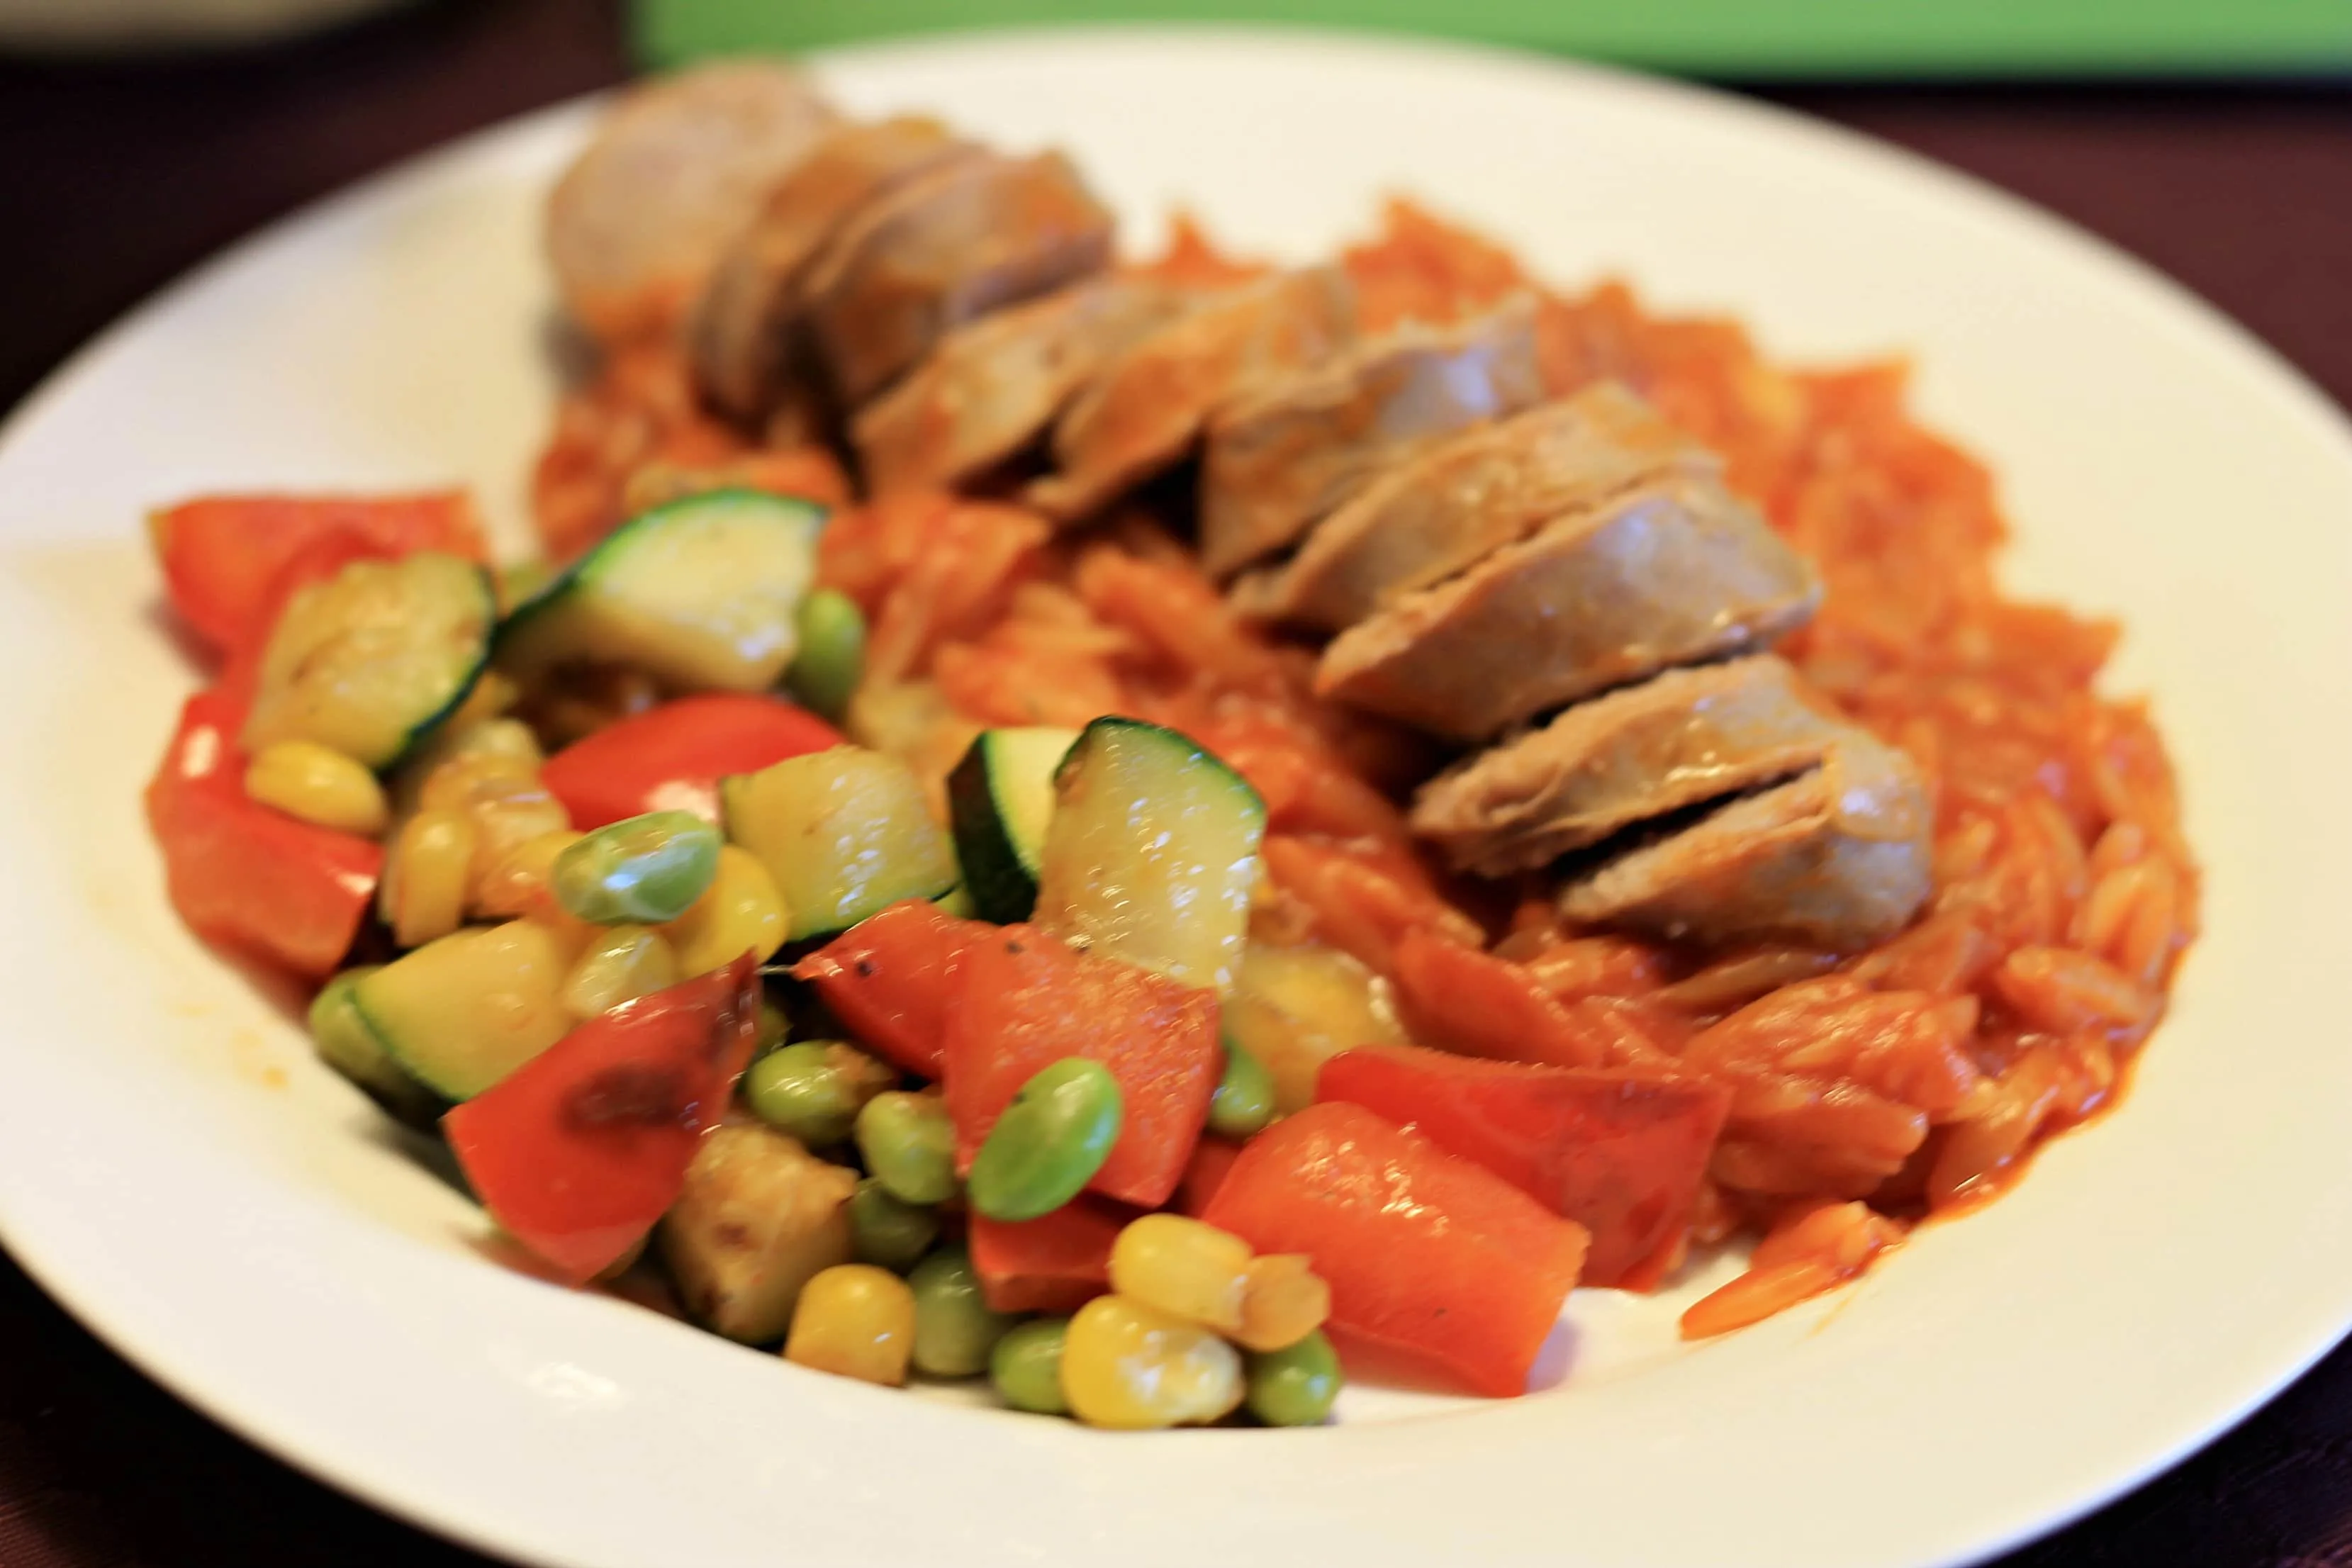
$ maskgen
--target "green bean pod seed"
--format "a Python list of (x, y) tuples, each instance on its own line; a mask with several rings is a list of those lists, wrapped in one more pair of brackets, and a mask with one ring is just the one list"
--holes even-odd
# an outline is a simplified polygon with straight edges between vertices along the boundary
[(554, 862), (551, 886), (560, 904), (575, 918), (594, 923), (665, 923), (682, 916), (711, 884), (717, 869), (721, 837), (713, 826), (688, 811), (659, 811), (623, 820), (595, 830), (565, 848)]
[(745, 1096), (755, 1115), (814, 1149), (837, 1143), (849, 1137), (863, 1105), (898, 1081), (895, 1071), (841, 1041), (805, 1041), (784, 1045), (754, 1061), (744, 1077)]
[(1034, 1320), (1015, 1325), (997, 1341), (990, 1359), (990, 1373), (994, 1386), (1006, 1404), (1014, 1409), (1045, 1415), (1066, 1415), (1069, 1407), (1060, 1384), (1060, 1368), (1069, 1320), (1066, 1316)]
[(1226, 1138), (1244, 1139), (1260, 1131), (1272, 1121), (1276, 1108), (1273, 1080), (1264, 1067), (1248, 1049), (1228, 1036), (1224, 1038), (1224, 1067), (1211, 1104), (1208, 1120), (1209, 1130)]
[(870, 1175), (861, 1180), (847, 1205), (853, 1254), (856, 1260), (904, 1273), (925, 1256), (938, 1237), (940, 1227), (937, 1213), (930, 1207), (909, 1204), (898, 1197)]
[(824, 717), (837, 720), (845, 713), (862, 677), (866, 632), (864, 616), (856, 602), (835, 589), (815, 589), (803, 597), (794, 615), (799, 642), (797, 654), (786, 675), (786, 686), (801, 702)]
[(856, 1144), (869, 1173), (892, 1195), (908, 1204), (935, 1205), (945, 1201), (956, 1192), (954, 1130), (943, 1102), (937, 1095), (892, 1090), (876, 1096), (857, 1113), (854, 1129)]
[(759, 1006), (755, 1043), (755, 1056), (764, 1056), (773, 1052), (786, 1043), (790, 1028), (790, 1020), (782, 1009), (770, 997), (763, 995)]
[(1328, 1417), (1344, 1380), (1339, 1360), (1327, 1336), (1319, 1329), (1281, 1351), (1247, 1356), (1246, 1407), (1268, 1426), (1289, 1426), (1318, 1425)]
[(1118, 1138), (1123, 1113), (1122, 1096), (1116, 1079), (1101, 1063), (1076, 1057), (1056, 1061), (1032, 1077), (1007, 1105), (973, 1159), (967, 1184), (972, 1208), (990, 1218), (1011, 1222), (1034, 1219), (1061, 1207), (1074, 1199), (1100, 1168)]
[(915, 1298), (916, 1317), (912, 1357), (916, 1368), (937, 1377), (968, 1377), (987, 1371), (995, 1345), (1018, 1320), (1017, 1315), (997, 1312), (988, 1306), (980, 1280), (964, 1247), (941, 1247), (919, 1262), (907, 1278)]

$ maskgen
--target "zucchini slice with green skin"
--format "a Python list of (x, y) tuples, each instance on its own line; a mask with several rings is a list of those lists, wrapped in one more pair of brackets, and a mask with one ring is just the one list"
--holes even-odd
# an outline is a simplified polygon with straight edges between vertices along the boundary
[(394, 561), (355, 561), (331, 577), (296, 591), (269, 635), (260, 660), (253, 705), (241, 741), (250, 752), (281, 741), (319, 742), (379, 771), (389, 767), (467, 696), (487, 665), (497, 616), (494, 588), (488, 574), (477, 563), (437, 552), (418, 552)]
[(932, 819), (921, 784), (908, 765), (894, 757), (851, 745), (781, 761), (755, 773), (729, 776), (719, 785), (727, 837), (763, 862), (789, 910), (788, 942), (835, 934), (903, 899), (936, 899), (957, 886), (959, 873), (950, 836)]
[(573, 1024), (559, 995), (569, 965), (562, 947), (546, 926), (520, 920), (491, 927), (465, 929), (429, 942), (355, 983), (351, 994), (355, 1010), (396, 1065), (425, 1087), (452, 1101), (465, 1100), (488, 1089), (567, 1034)]
[(640, 669), (677, 690), (767, 691), (791, 665), (800, 644), (796, 610), (814, 576), (816, 542), (826, 514), (813, 502), (763, 492), (738, 489), (698, 494), (657, 507), (624, 524), (536, 597), (517, 609), (499, 636), (498, 659), (502, 668), (526, 680), (567, 661), (622, 665)]
[(308, 1015), (315, 1049), (323, 1061), (361, 1089), (392, 1118), (418, 1130), (431, 1131), (450, 1102), (412, 1078), (392, 1057), (358, 1009), (352, 994), (359, 981), (376, 972), (376, 965), (343, 970), (330, 980), (314, 999)]
[(1267, 813), (1257, 793), (1221, 760), (1177, 731), (1129, 719), (1102, 718), (1088, 725), (1055, 773), (1055, 805), (1045, 837), (1034, 921), (1082, 948), (1163, 973), (1186, 984), (1225, 992), (1234, 983), (1243, 951)]
[(1055, 773), (1077, 739), (1080, 731), (1059, 727), (991, 729), (976, 737), (947, 781), (951, 828), (965, 882), (980, 919), (1001, 924), (1027, 921), (1034, 909), (1042, 850), (1055, 805)]

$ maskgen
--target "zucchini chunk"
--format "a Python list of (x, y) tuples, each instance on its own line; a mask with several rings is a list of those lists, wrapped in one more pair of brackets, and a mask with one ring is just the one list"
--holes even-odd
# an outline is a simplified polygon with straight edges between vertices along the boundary
[(799, 942), (837, 933), (900, 900), (938, 898), (957, 885), (959, 875), (950, 837), (933, 819), (920, 782), (905, 762), (879, 752), (845, 745), (779, 762), (758, 773), (729, 776), (719, 786), (723, 817), (728, 837), (764, 863), (789, 910), (786, 942)]
[(359, 981), (376, 972), (374, 965), (345, 970), (332, 977), (314, 998), (309, 1012), (309, 1023), (317, 1055), (329, 1066), (360, 1089), (395, 1120), (418, 1130), (430, 1131), (448, 1107), (448, 1101), (411, 1077), (390, 1054), (356, 1006), (352, 994)]
[(488, 574), (474, 563), (436, 552), (418, 552), (394, 561), (362, 560), (294, 593), (268, 637), (258, 668), (255, 700), (241, 739), (248, 752), (282, 741), (303, 740), (328, 746), (379, 772), (391, 766), (469, 693), (487, 664), (497, 611)]
[(658, 1246), (694, 1318), (727, 1338), (750, 1344), (782, 1339), (802, 1289), (818, 1271), (850, 1261), (853, 1245), (847, 1204), (858, 1183), (855, 1172), (819, 1159), (792, 1136), (755, 1122), (732, 1121), (708, 1132), (696, 1151), (681, 1195), (658, 1225)]
[(517, 609), (499, 636), (498, 658), (502, 668), (526, 681), (560, 664), (574, 661), (635, 667), (677, 690), (765, 691), (776, 684), (798, 651), (796, 611), (814, 574), (816, 540), (825, 513), (811, 501), (738, 489), (694, 495), (655, 508), (623, 525), (532, 600)]
[(544, 925), (520, 920), (491, 927), (465, 929), (431, 942), (358, 981), (352, 992), (354, 1007), (395, 1063), (413, 1078), (449, 1100), (465, 1100), (488, 1089), (561, 1038), (572, 1025), (559, 995), (569, 965), (554, 935)]
[(1223, 763), (1185, 735), (1142, 721), (1102, 717), (1087, 726), (1055, 773), (1055, 803), (1044, 843), (1034, 920), (1083, 949), (1120, 959), (1194, 986), (1230, 990), (1243, 952), (1267, 813), (1256, 792)]
[(1002, 925), (1028, 920), (1035, 905), (1040, 862), (1047, 826), (1054, 812), (1054, 773), (1078, 737), (1078, 731), (1057, 727), (992, 729), (976, 737), (947, 781), (950, 825), (965, 883), (979, 918)]

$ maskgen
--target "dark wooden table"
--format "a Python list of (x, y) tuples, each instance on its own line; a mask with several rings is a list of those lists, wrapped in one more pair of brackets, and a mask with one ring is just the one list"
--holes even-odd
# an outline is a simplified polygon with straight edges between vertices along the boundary
[[(614, 81), (626, 64), (616, 7), (606, 0), (444, 0), (350, 32), (263, 54), (197, 62), (74, 67), (0, 63), (0, 406), (11, 405), (75, 345), (188, 265), (292, 206), (407, 153), (516, 112)], [(1921, 151), (2053, 207), (2168, 270), (2262, 335), (2342, 403), (2352, 403), (2352, 82), (2283, 88), (1813, 88), (1766, 94)], [(172, 1399), (87, 1334), (0, 1255), (0, 1568), (277, 1568), (354, 1561), (453, 1568), (483, 1561), (386, 1520), (264, 1457)], [(2160, 1564), (2284, 1567), (2352, 1562), (2352, 1348), (2343, 1349), (2206, 1454), (2089, 1520), (2008, 1560), (2005, 1568)]]

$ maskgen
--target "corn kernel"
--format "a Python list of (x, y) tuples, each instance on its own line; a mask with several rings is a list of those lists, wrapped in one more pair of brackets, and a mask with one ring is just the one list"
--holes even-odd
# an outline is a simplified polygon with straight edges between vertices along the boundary
[(1109, 1261), (1109, 1282), (1116, 1294), (1183, 1320), (1231, 1334), (1243, 1325), (1246, 1271), (1252, 1259), (1249, 1245), (1231, 1234), (1197, 1219), (1173, 1214), (1148, 1214), (1128, 1224), (1116, 1239)]
[(575, 831), (565, 829), (538, 835), (509, 850), (476, 885), (470, 905), (471, 913), (494, 918), (540, 917), (562, 912), (554, 901), (550, 885), (553, 863), (564, 848), (584, 836)]
[(383, 790), (369, 769), (345, 754), (310, 741), (282, 741), (267, 746), (249, 763), (244, 782), (249, 797), (311, 824), (372, 837), (381, 834), (388, 824), (389, 807)]
[(573, 1016), (583, 1019), (597, 1016), (624, 1003), (671, 984), (677, 979), (677, 963), (669, 944), (655, 931), (645, 926), (622, 924), (603, 929), (576, 960), (562, 988), (561, 998)]
[(1246, 1389), (1240, 1352), (1208, 1330), (1115, 1294), (1097, 1298), (1080, 1309), (1069, 1323), (1060, 1373), (1063, 1390), (1077, 1419), (1097, 1426), (1140, 1430), (1217, 1420), (1239, 1406)]
[(808, 1281), (794, 1307), (784, 1351), (785, 1359), (814, 1369), (892, 1386), (905, 1384), (914, 1335), (915, 1304), (911, 1288), (898, 1276), (871, 1265), (844, 1264), (823, 1269)]
[(1330, 1312), (1329, 1284), (1312, 1271), (1308, 1257), (1298, 1253), (1257, 1257), (1249, 1263), (1240, 1325), (1232, 1336), (1245, 1349), (1261, 1354), (1284, 1350), (1301, 1342), (1324, 1324)]
[(520, 756), (481, 752), (458, 755), (436, 766), (425, 780), (419, 800), (424, 808), (462, 811), (470, 818), (478, 837), (469, 891), (488, 877), (507, 856), (533, 838), (570, 828), (569, 813), (538, 779), (536, 767)]
[(738, 846), (722, 846), (712, 883), (683, 916), (658, 928), (673, 945), (682, 978), (704, 973), (734, 961), (748, 949), (764, 963), (783, 942), (790, 914), (771, 874), (758, 858)]
[(469, 817), (457, 811), (420, 810), (404, 826), (386, 861), (381, 889), (381, 910), (399, 946), (415, 947), (456, 931), (462, 921), (471, 867), (475, 857), (477, 836)]

